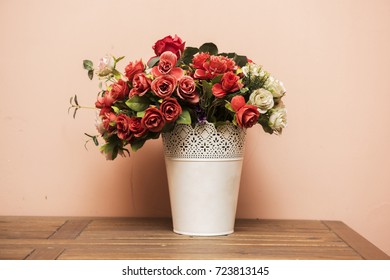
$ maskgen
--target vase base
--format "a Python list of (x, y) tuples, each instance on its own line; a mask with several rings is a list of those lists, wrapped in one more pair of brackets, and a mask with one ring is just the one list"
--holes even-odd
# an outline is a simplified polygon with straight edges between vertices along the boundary
[(173, 229), (173, 232), (177, 234), (191, 236), (207, 237), (210, 236), (224, 236), (229, 235), (235, 232), (234, 231), (234, 230), (223, 232), (217, 232), (207, 233), (200, 232), (202, 233), (196, 232), (187, 232)]

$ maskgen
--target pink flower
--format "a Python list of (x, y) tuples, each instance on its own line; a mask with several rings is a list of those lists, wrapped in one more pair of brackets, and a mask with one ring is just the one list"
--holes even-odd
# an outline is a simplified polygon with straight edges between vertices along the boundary
[(231, 105), (234, 111), (236, 111), (236, 112), (242, 108), (246, 103), (244, 97), (240, 95), (236, 95), (238, 96), (234, 96), (231, 101)]
[(130, 82), (132, 82), (134, 75), (138, 73), (144, 72), (145, 68), (144, 64), (143, 64), (142, 60), (139, 61), (131, 62), (126, 66), (125, 70), (125, 74), (127, 78), (128, 78)]
[(129, 97), (131, 97), (135, 95), (143, 96), (150, 88), (151, 80), (142, 72), (143, 73), (138, 73), (134, 75), (132, 85), (134, 86), (133, 87), (130, 92)]
[(164, 126), (165, 122), (164, 117), (161, 111), (154, 107), (149, 107), (151, 108), (146, 109), (145, 114), (141, 120), (141, 124), (147, 129), (152, 132), (160, 132)]
[(186, 42), (183, 42), (181, 38), (176, 35), (173, 37), (169, 35), (157, 41), (152, 47), (155, 52), (156, 55), (159, 56), (165, 51), (169, 51), (173, 53), (179, 58), (184, 51), (185, 43)]
[(184, 70), (179, 67), (175, 67), (177, 62), (177, 58), (175, 54), (169, 51), (165, 51), (160, 57), (160, 59), (158, 65), (152, 68), (152, 74), (157, 77), (158, 76), (170, 74), (170, 75), (175, 76), (176, 79), (180, 79), (184, 74)]
[(160, 108), (165, 120), (165, 121), (170, 122), (174, 121), (179, 117), (182, 112), (182, 109), (178, 102), (175, 98), (165, 98)]
[(166, 98), (171, 96), (176, 87), (177, 81), (175, 77), (170, 75), (161, 75), (163, 76), (159, 76), (154, 80), (152, 81), (151, 86), (152, 91), (159, 97), (162, 98)]
[(192, 77), (188, 76), (183, 76), (179, 81), (177, 90), (177, 94), (182, 100), (186, 100), (190, 103), (195, 104), (199, 102), (199, 94), (194, 90), (196, 90), (196, 86), (194, 81)]
[(237, 124), (241, 127), (245, 128), (249, 128), (256, 124), (260, 115), (259, 111), (258, 111), (256, 106), (252, 105), (244, 105), (244, 106), (240, 108), (236, 114), (236, 116)]

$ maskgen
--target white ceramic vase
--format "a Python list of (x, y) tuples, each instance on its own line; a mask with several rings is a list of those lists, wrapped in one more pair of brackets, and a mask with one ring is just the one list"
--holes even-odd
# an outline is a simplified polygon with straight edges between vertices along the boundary
[(234, 227), (244, 151), (245, 131), (230, 124), (219, 126), (216, 130), (215, 125), (207, 123), (197, 124), (194, 129), (189, 125), (177, 124), (173, 131), (162, 135), (172, 214), (174, 232), (181, 234), (195, 236), (213, 236), (230, 234), (234, 232)]

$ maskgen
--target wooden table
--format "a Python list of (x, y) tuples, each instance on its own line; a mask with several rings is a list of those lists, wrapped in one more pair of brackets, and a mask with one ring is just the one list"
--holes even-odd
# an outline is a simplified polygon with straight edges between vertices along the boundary
[(237, 220), (234, 234), (228, 236), (212, 237), (195, 237), (179, 235), (172, 232), (171, 220), (162, 218), (90, 218), (48, 217), (0, 217), (0, 259), (41, 259), (45, 260), (56, 259), (87, 259), (91, 260), (104, 259), (152, 259), (156, 260), (185, 259), (311, 259), (390, 259), (387, 255), (343, 223), (338, 221), (294, 220)]

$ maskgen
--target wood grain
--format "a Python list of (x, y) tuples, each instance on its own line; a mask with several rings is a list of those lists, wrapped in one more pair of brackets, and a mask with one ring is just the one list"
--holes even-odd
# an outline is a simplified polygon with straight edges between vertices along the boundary
[(388, 259), (389, 257), (365, 239), (341, 222), (335, 221), (293, 220), (249, 220), (241, 219), (236, 221), (235, 233), (228, 236), (210, 237), (195, 237), (180, 235), (173, 233), (171, 219), (165, 218), (87, 218), (35, 217), (0, 217), (0, 259), (85, 259), (89, 260), (110, 259), (254, 259)]

